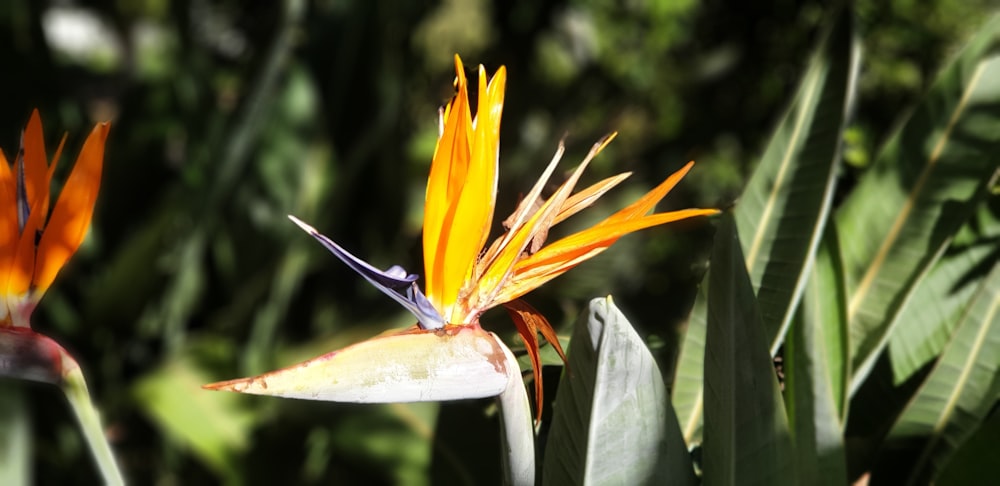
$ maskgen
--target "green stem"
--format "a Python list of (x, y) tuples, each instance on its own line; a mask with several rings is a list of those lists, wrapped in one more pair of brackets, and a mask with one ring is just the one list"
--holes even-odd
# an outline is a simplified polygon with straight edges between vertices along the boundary
[(20, 384), (10, 381), (2, 381), (0, 385), (0, 484), (9, 485), (31, 485), (30, 456), (32, 438), (27, 404)]
[[(113, 454), (109, 443), (104, 433), (99, 414), (92, 401), (84, 378), (79, 366), (73, 366), (70, 370), (65, 373), (62, 388), (77, 418), (93, 456), (107, 485), (123, 485), (124, 481)], [(64, 359), (69, 357), (64, 355)]]

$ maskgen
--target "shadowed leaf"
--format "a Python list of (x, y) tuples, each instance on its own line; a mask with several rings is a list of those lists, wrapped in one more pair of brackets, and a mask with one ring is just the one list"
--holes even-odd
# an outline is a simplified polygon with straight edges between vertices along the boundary
[(760, 485), (797, 484), (793, 451), (784, 407), (750, 281), (747, 274), (737, 232), (731, 216), (725, 216), (717, 232), (713, 249), (708, 304), (709, 309), (705, 353), (705, 418), (702, 468), (704, 485)]

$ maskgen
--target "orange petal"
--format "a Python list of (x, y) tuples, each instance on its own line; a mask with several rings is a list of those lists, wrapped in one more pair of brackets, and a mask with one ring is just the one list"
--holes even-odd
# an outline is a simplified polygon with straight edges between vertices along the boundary
[[(44, 187), (44, 195), (42, 199), (42, 204), (43, 218), (48, 218), (49, 212), (50, 194), (51, 182), (59, 160), (67, 139), (67, 134), (64, 134), (60, 141), (48, 167), (45, 178)], [(42, 226), (44, 226), (44, 219), (43, 222)]]
[[(624, 235), (645, 228), (692, 217), (718, 213), (713, 209), (691, 209), (645, 216), (684, 176), (694, 166), (691, 161), (638, 200), (590, 228), (564, 238), (517, 262), (513, 276), (493, 301), (498, 304), (519, 297), (592, 257), (602, 252)], [(565, 204), (570, 207), (570, 200)]]
[[(442, 228), (443, 235), (439, 238), (437, 251), (442, 258), (447, 272), (446, 281), (442, 287), (441, 299), (445, 306), (456, 301), (460, 291), (469, 279), (476, 261), (490, 233), (496, 195), (498, 140), (506, 75), (504, 68), (499, 69), (486, 89), (485, 70), (480, 66), (481, 96), (473, 134), (473, 143), (467, 171), (462, 185), (461, 192), (454, 206), (454, 216), (450, 224)], [(449, 314), (444, 317), (454, 324), (462, 323), (465, 315)]]
[[(479, 100), (474, 130), (471, 161), (459, 204), (459, 211), (456, 217), (456, 229), (462, 234), (462, 225), (468, 226), (469, 232), (464, 234), (471, 238), (478, 230), (481, 239), (475, 247), (476, 255), (486, 242), (490, 232), (497, 191), (497, 171), (500, 129), (506, 82), (506, 69), (502, 65), (494, 74), (487, 85), (485, 71), (481, 65), (479, 71)], [(470, 260), (476, 258), (474, 254)]]
[(110, 123), (99, 123), (89, 135), (63, 188), (39, 243), (35, 266), (34, 285), (39, 295), (45, 291), (52, 282), (58, 272), (83, 241), (90, 224), (100, 184), (105, 144), (110, 127)]
[(597, 225), (610, 224), (616, 222), (638, 218), (648, 214), (655, 206), (658, 202), (664, 198), (689, 171), (693, 167), (694, 162), (690, 161), (683, 167), (669, 176), (659, 185), (632, 204), (610, 216)]
[(454, 300), (450, 295), (456, 293), (461, 284), (454, 279), (456, 270), (448, 266), (446, 244), (455, 214), (455, 208), (468, 172), (470, 152), (471, 115), (469, 105), (466, 79), (461, 61), (456, 55), (456, 94), (445, 111), (444, 128), (435, 149), (425, 196), (423, 235), (426, 287), (428, 298), (439, 311), (443, 311), (443, 304)]
[(608, 191), (630, 176), (632, 173), (623, 173), (612, 177), (607, 178), (571, 196), (564, 204), (556, 218), (552, 225), (558, 224), (568, 218), (591, 205)]
[[(9, 279), (11, 266), (14, 260), (19, 237), (16, 194), (16, 185), (13, 173), (4, 154), (0, 150), (0, 283), (6, 284)], [(0, 311), (0, 316), (6, 315), (6, 308)]]
[(571, 175), (528, 221), (520, 227), (514, 227), (502, 238), (509, 241), (498, 248), (496, 257), (476, 280), (477, 292), (477, 300), (472, 306), (485, 309), (508, 300), (497, 300), (497, 295), (503, 293), (507, 281), (528, 245), (538, 235), (548, 231), (559, 212), (569, 197), (582, 174), (591, 161), (617, 134), (613, 133), (603, 138), (593, 145), (588, 155), (574, 171)]
[(24, 164), (24, 174), (29, 207), (34, 208), (39, 200), (47, 200), (40, 208), (47, 213), (48, 183), (48, 161), (44, 141), (43, 129), (39, 114), (36, 108), (32, 113), (22, 135), (22, 141)]
[(673, 212), (655, 214), (635, 220), (628, 220), (595, 226), (559, 240), (543, 248), (538, 252), (519, 261), (516, 266), (514, 276), (497, 297), (496, 302), (502, 302), (519, 297), (602, 252), (616, 242), (618, 238), (632, 232), (651, 227), (693, 217), (717, 214), (717, 209), (687, 209)]
[(36, 238), (41, 226), (44, 214), (41, 210), (41, 200), (30, 209), (28, 218), (18, 238), (7, 282), (7, 296), (20, 296), (28, 292), (31, 287), (36, 251)]
[(541, 193), (565, 151), (565, 144), (561, 141), (555, 154), (531, 190), (521, 201), (515, 210), (504, 223), (509, 229), (492, 244), (477, 264), (474, 280), (479, 280), (486, 270), (492, 265), (502, 248), (506, 248), (522, 226), (535, 214), (540, 210), (543, 204), (541, 200)]
[(535, 321), (531, 315), (524, 315), (515, 307), (508, 304), (503, 304), (509, 314), (517, 329), (531, 363), (534, 380), (536, 408), (536, 414), (535, 425), (537, 426), (541, 421), (541, 416), (543, 408), (543, 387), (541, 371), (541, 361)]
[(517, 299), (504, 304), (504, 305), (518, 330), (529, 356), (532, 365), (535, 384), (536, 408), (536, 427), (541, 421), (543, 406), (543, 397), (542, 368), (537, 333), (541, 332), (543, 336), (555, 349), (565, 363), (567, 360), (553, 328), (544, 316), (531, 306), (522, 300)]

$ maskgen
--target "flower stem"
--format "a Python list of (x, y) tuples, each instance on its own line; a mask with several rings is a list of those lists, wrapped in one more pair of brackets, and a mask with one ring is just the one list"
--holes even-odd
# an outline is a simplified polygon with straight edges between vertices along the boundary
[(112, 485), (123, 485), (124, 481), (102, 427), (99, 414), (92, 401), (84, 378), (79, 366), (74, 366), (65, 372), (62, 388), (77, 418), (90, 449), (103, 477), (105, 484)]
[(512, 367), (510, 372), (511, 376), (506, 388), (499, 396), (501, 425), (503, 429), (502, 440), (505, 483), (517, 486), (530, 486), (535, 484), (534, 430), (532, 424), (531, 411), (527, 394), (517, 361), (511, 351), (494, 335), (505, 355), (507, 366)]
[(31, 431), (27, 403), (19, 383), (3, 380), (0, 384), (0, 484), (11, 485), (27, 485), (32, 483), (30, 467)]

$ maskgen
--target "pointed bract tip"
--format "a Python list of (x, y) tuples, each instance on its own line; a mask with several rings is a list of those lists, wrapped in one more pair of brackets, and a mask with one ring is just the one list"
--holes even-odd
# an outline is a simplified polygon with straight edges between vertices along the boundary
[(308, 233), (317, 233), (317, 230), (310, 225), (304, 222), (293, 215), (287, 215), (288, 219), (297, 225), (302, 229)]

